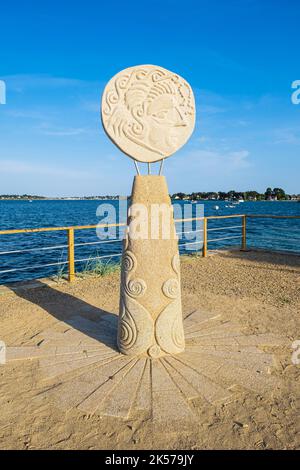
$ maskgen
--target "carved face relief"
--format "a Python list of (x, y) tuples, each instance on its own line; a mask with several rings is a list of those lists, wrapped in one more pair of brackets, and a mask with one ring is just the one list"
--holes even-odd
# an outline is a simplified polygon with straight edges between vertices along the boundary
[(195, 104), (192, 89), (186, 81), (178, 75), (160, 67), (151, 65), (144, 65), (129, 68), (124, 70), (113, 77), (106, 86), (102, 99), (102, 120), (103, 126), (109, 137), (124, 153), (141, 162), (154, 162), (170, 156), (186, 143), (193, 131), (195, 122)]

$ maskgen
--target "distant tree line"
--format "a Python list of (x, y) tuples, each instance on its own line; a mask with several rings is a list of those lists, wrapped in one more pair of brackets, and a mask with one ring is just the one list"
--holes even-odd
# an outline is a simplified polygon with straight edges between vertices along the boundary
[(42, 199), (46, 199), (46, 197), (37, 195), (31, 195), (25, 194), (21, 195), (13, 194), (2, 194), (4, 195), (0, 195), (0, 199), (19, 199), (23, 200)]
[(281, 188), (274, 188), (268, 187), (264, 193), (260, 193), (254, 190), (242, 192), (237, 191), (233, 190), (226, 192), (218, 191), (220, 192), (195, 192), (187, 194), (180, 192), (176, 193), (171, 196), (172, 199), (189, 200), (241, 200), (241, 199), (250, 201), (273, 200), (300, 200), (300, 194), (296, 195), (296, 194), (289, 195)]
[[(260, 193), (256, 191), (249, 191), (241, 192), (233, 190), (226, 192), (218, 191), (220, 192), (193, 192), (189, 194), (181, 192), (176, 193), (170, 196), (172, 199), (187, 200), (230, 200), (232, 201), (241, 199), (250, 201), (271, 200), (300, 200), (300, 194), (288, 194), (281, 188), (274, 188), (268, 187), (264, 193)], [(0, 195), (0, 199), (20, 200), (49, 199), (62, 199), (60, 200), (77, 199), (117, 199), (121, 196), (115, 195), (98, 196), (66, 197), (59, 197), (49, 198), (44, 196), (23, 194), (24, 195), (10, 194)], [(120, 198), (124, 200), (124, 196)]]
[(12, 194), (2, 194), (1, 196), (0, 194), (0, 199), (7, 200), (45, 200), (49, 199), (66, 200), (72, 199), (73, 200), (96, 200), (113, 199), (117, 199), (121, 198), (122, 199), (127, 198), (127, 197), (115, 195), (113, 196), (109, 195), (101, 196), (89, 196), (71, 197), (73, 196), (67, 197), (48, 197), (36, 195), (30, 195), (26, 194), (22, 195)]

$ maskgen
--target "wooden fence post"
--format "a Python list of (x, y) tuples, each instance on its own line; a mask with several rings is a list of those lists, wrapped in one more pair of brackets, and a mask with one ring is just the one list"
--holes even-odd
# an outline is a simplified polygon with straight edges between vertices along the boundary
[(247, 247), (246, 234), (246, 215), (243, 215), (242, 220), (242, 239), (241, 250), (245, 251)]
[(207, 256), (207, 219), (208, 218), (204, 217), (203, 222), (203, 243), (202, 256), (205, 257)]
[(68, 234), (68, 278), (69, 282), (72, 282), (75, 278), (75, 263), (74, 258), (75, 260), (74, 245), (74, 230), (75, 229), (71, 228), (67, 230)]

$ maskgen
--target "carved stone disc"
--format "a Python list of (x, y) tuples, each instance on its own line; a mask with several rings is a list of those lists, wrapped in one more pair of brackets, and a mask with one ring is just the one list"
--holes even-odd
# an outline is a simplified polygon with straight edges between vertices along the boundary
[(101, 111), (103, 127), (110, 138), (125, 154), (141, 162), (155, 162), (172, 155), (187, 142), (193, 131), (195, 123), (195, 105), (193, 92), (190, 86), (182, 77), (159, 66), (147, 65), (143, 65), (128, 68), (120, 72), (110, 80), (104, 90)]

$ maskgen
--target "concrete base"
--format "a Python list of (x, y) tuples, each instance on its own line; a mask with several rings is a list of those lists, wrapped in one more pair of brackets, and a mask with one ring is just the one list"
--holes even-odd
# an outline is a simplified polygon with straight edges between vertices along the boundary
[(134, 178), (128, 222), (128, 231), (124, 242), (121, 275), (120, 309), (118, 335), (118, 346), (121, 353), (131, 356), (143, 355), (155, 358), (168, 354), (176, 354), (184, 351), (185, 346), (182, 319), (180, 276), (180, 266), (178, 248), (178, 242), (173, 219), (173, 210), (169, 196), (167, 184), (164, 176), (140, 175)]

